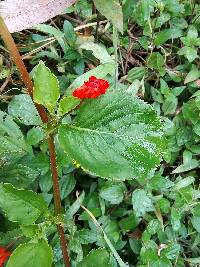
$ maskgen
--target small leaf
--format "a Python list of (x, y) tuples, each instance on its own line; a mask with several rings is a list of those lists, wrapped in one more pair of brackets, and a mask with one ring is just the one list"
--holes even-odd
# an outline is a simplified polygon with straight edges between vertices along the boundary
[(196, 80), (200, 77), (200, 72), (197, 68), (196, 66), (194, 67), (193, 67), (189, 73), (187, 75), (185, 79), (184, 84), (188, 84), (186, 83), (192, 82)]
[(51, 267), (53, 262), (53, 254), (52, 249), (44, 239), (42, 239), (37, 242), (31, 243), (26, 243), (18, 246), (14, 251), (9, 259), (8, 264), (7, 262), (7, 267), (25, 267), (29, 266), (40, 267)]
[(95, 5), (99, 12), (103, 15), (109, 20), (111, 20), (114, 26), (122, 33), (123, 33), (123, 17), (122, 8), (118, 0), (93, 0)]
[(155, 38), (154, 42), (156, 46), (160, 46), (161, 45), (170, 39), (174, 39), (178, 38), (182, 36), (182, 30), (178, 29), (179, 28), (175, 28), (173, 29), (167, 29), (163, 30), (158, 33), (157, 34)]
[(66, 20), (67, 21), (64, 21), (63, 29), (64, 31), (65, 37), (68, 42), (70, 45), (74, 45), (76, 41), (77, 37), (77, 36), (74, 30), (73, 26), (70, 22)]
[(31, 191), (21, 189), (17, 189), (10, 184), (2, 184), (1, 182), (0, 187), (0, 206), (2, 210), (3, 210), (10, 221), (17, 222), (20, 224), (25, 225), (33, 224), (39, 217), (41, 215), (47, 212), (47, 206), (45, 202), (42, 197)]
[(182, 47), (178, 52), (178, 55), (184, 55), (188, 60), (190, 62), (194, 61), (198, 56), (197, 53), (197, 49), (193, 47), (189, 47), (185, 46), (186, 47)]
[(182, 188), (186, 187), (191, 184), (194, 183), (195, 180), (194, 177), (190, 176), (188, 177), (187, 177), (183, 179), (182, 179), (175, 184), (174, 190), (180, 190)]
[(147, 61), (147, 65), (150, 69), (151, 68), (159, 70), (163, 68), (165, 61), (163, 56), (158, 52), (154, 52), (148, 57)]
[(100, 191), (100, 196), (104, 199), (108, 201), (112, 204), (120, 204), (118, 203), (122, 202), (124, 196), (125, 186), (123, 184), (110, 182), (108, 180), (103, 186)]
[(167, 95), (165, 100), (162, 106), (162, 109), (164, 113), (164, 115), (173, 114), (175, 113), (177, 107), (178, 101), (177, 97), (172, 93), (169, 93), (171, 94)]
[(139, 219), (136, 217), (135, 213), (131, 213), (129, 216), (124, 218), (119, 221), (119, 225), (122, 230), (125, 231), (129, 232), (130, 231), (135, 229), (139, 223)]
[(147, 196), (146, 192), (142, 189), (137, 189), (139, 190), (135, 190), (132, 195), (132, 200), (133, 208), (135, 212), (137, 217), (139, 217), (143, 216), (146, 212), (150, 211), (154, 211), (155, 209), (153, 205), (152, 200)]
[(33, 97), (34, 101), (42, 105), (47, 108), (52, 113), (54, 109), (60, 96), (59, 88), (59, 84), (57, 79), (55, 75), (51, 73), (50, 69), (46, 67), (44, 63), (41, 61), (36, 67), (35, 72), (34, 70), (34, 75), (33, 80), (34, 78), (34, 86)]
[(137, 79), (139, 80), (143, 78), (144, 77), (146, 72), (146, 68), (144, 67), (135, 67), (131, 69), (128, 73), (128, 78), (127, 76), (128, 81), (132, 82)]
[(182, 164), (176, 168), (173, 172), (174, 173), (180, 173), (184, 172), (197, 168), (199, 166), (199, 162), (195, 159), (192, 159), (192, 154), (191, 152), (186, 150), (185, 152), (184, 150), (183, 157), (183, 164)]
[(66, 217), (68, 218), (72, 218), (79, 209), (80, 208), (85, 197), (85, 193), (84, 190), (81, 194), (76, 200), (70, 207), (67, 211), (66, 213)]
[(80, 45), (81, 50), (82, 49), (89, 50), (91, 50), (93, 54), (96, 58), (100, 60), (100, 63), (105, 64), (103, 63), (113, 62), (113, 60), (109, 54), (108, 53), (106, 49), (103, 45), (101, 45), (91, 42), (86, 42)]
[(63, 98), (62, 98), (59, 103), (58, 114), (62, 116), (69, 112), (75, 108), (80, 104), (80, 99), (77, 98), (72, 96), (68, 96)]
[(110, 262), (110, 255), (107, 251), (107, 250), (103, 248), (99, 248), (101, 249), (93, 250), (81, 261), (81, 262), (77, 264), (77, 267), (88, 267), (92, 266), (99, 267), (112, 267), (111, 263)]

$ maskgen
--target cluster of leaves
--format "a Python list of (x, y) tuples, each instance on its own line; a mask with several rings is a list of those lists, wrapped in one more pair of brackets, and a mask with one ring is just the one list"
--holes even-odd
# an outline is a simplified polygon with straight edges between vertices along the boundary
[[(43, 126), (30, 97), (25, 94), (17, 94), (11, 83), (7, 95), (16, 94), (9, 103), (5, 103), (10, 98), (3, 98), (2, 109), (0, 116), (0, 175), (2, 183), (0, 189), (1, 226), (0, 241), (1, 247), (14, 242), (13, 248), (17, 247), (7, 266), (27, 266), (31, 260), (33, 266), (51, 266), (53, 260), (56, 267), (63, 266), (58, 236), (53, 222), (60, 221), (65, 227), (73, 266), (127, 266), (150, 267), (193, 266), (200, 263), (200, 209), (198, 179), (198, 174), (200, 147), (200, 121), (199, 117), (200, 101), (200, 78), (198, 49), (200, 42), (198, 31), (200, 24), (200, 6), (197, 1), (159, 0), (127, 0), (119, 5), (118, 1), (110, 0), (93, 0), (98, 12), (98, 20), (107, 18), (120, 32), (118, 36), (107, 21), (105, 28), (101, 23), (95, 35), (98, 42), (94, 42), (95, 31), (88, 27), (77, 33), (79, 29), (63, 18), (71, 16), (73, 22), (94, 22), (96, 18), (92, 2), (79, 0), (76, 5), (67, 9), (66, 14), (55, 19), (56, 28), (45, 23), (36, 27), (37, 32), (26, 36), (28, 45), (21, 52), (27, 52), (26, 57), (32, 49), (38, 50), (38, 43), (44, 45), (52, 41), (49, 49), (36, 53), (30, 60), (30, 67), (35, 66), (42, 58), (58, 78), (60, 87), (55, 76), (41, 63), (31, 72), (35, 82), (35, 101), (45, 106), (51, 115), (52, 121), (50, 125)], [(53, 206), (52, 185), (46, 139), (49, 133), (59, 127), (56, 144), (62, 203), (64, 208), (63, 216), (56, 218), (52, 215)], [(98, 99), (85, 101), (77, 111), (73, 109), (81, 103), (71, 96), (71, 92), (92, 75), (109, 79), (111, 86), (108, 93)], [(118, 44), (119, 59), (119, 76), (122, 83), (116, 83), (119, 90), (113, 89), (116, 64), (113, 54), (117, 52), (113, 41)], [(162, 123), (166, 133), (167, 148), (161, 145), (162, 131), (160, 121), (150, 106), (138, 99), (136, 95), (151, 103), (158, 115), (162, 116)], [(160, 161), (160, 153), (165, 150), (163, 164), (154, 172)], [(47, 84), (51, 86), (51, 91), (44, 91)], [(57, 102), (60, 97), (60, 90), (63, 97)]]

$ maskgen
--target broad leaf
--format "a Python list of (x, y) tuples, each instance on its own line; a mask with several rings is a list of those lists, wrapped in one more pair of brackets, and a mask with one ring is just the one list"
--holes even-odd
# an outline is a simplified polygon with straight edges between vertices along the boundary
[(33, 223), (37, 220), (39, 216), (46, 212), (47, 212), (47, 208), (46, 204), (42, 198), (38, 195), (35, 193), (31, 191), (21, 189), (17, 189), (10, 184), (2, 184), (1, 182), (0, 187), (0, 208), (3, 210), (10, 221), (18, 222), (20, 224), (24, 225), (28, 225)]
[(135, 213), (138, 217), (143, 216), (146, 212), (150, 211), (154, 211), (154, 207), (152, 201), (149, 196), (148, 197), (144, 189), (137, 189), (139, 190), (135, 190), (132, 195), (132, 200), (133, 208), (135, 212)]
[(110, 267), (112, 266), (110, 262), (110, 256), (106, 249), (102, 248), (103, 249), (93, 250), (79, 263), (78, 263), (77, 267), (88, 267), (93, 266), (98, 267), (102, 267), (107, 266), (105, 267)]
[(114, 26), (122, 33), (123, 33), (123, 17), (122, 8), (118, 0), (93, 0), (96, 7), (102, 15), (104, 15), (107, 19), (111, 20)]
[(47, 108), (52, 113), (60, 96), (59, 88), (59, 84), (57, 79), (55, 75), (51, 73), (50, 69), (46, 67), (44, 63), (41, 61), (37, 66), (34, 72), (34, 86), (33, 97), (34, 101), (42, 105)]
[(48, 244), (44, 239), (42, 239), (37, 242), (31, 243), (26, 243), (19, 246), (15, 249), (10, 258), (7, 264), (7, 267), (25, 267), (29, 266), (40, 267), (50, 267), (52, 266), (53, 258), (53, 253), (51, 248)]
[(100, 191), (100, 196), (104, 199), (111, 203), (112, 204), (118, 204), (123, 201), (125, 191), (126, 189), (123, 183), (115, 183), (108, 181), (103, 185), (103, 186)]
[(41, 120), (37, 111), (30, 96), (26, 94), (19, 94), (21, 95), (16, 95), (11, 101), (8, 106), (8, 111), (10, 115), (17, 119), (22, 123), (26, 125), (37, 125), (41, 124)]
[(162, 127), (160, 120), (156, 115), (152, 107), (141, 100), (135, 97), (118, 90), (109, 92), (95, 100), (88, 100), (83, 103), (78, 111), (73, 124), (60, 126), (59, 131), (59, 140), (61, 145), (70, 157), (85, 170), (99, 176), (110, 179), (121, 180), (137, 178), (141, 180), (145, 179), (155, 168), (159, 164), (164, 147)]

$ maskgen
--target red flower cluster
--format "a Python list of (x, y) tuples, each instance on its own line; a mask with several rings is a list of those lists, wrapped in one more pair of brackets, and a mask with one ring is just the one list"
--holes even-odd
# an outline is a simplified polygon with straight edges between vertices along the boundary
[(102, 94), (105, 94), (107, 89), (108, 89), (109, 85), (108, 81), (103, 79), (99, 79), (94, 76), (91, 76), (89, 79), (89, 81), (85, 82), (84, 83), (82, 86), (74, 90), (76, 91), (73, 92), (73, 96), (81, 99), (88, 98), (96, 98)]
[(7, 259), (7, 258), (12, 254), (3, 247), (0, 247), (0, 267), (4, 267), (3, 266)]

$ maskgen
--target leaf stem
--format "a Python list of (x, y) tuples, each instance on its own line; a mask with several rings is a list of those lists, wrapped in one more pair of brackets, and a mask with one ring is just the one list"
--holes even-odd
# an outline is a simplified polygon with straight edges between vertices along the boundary
[[(25, 85), (30, 96), (33, 97), (33, 84), (31, 79), (18, 50), (14, 41), (2, 17), (0, 15), (0, 35), (2, 38), (9, 51), (11, 56), (17, 67), (19, 72), (20, 72), (21, 78)], [(60, 189), (59, 188), (58, 175), (56, 157), (55, 147), (54, 142), (54, 138), (51, 133), (48, 138), (48, 142), (50, 158), (51, 172), (52, 172), (53, 188), (54, 199), (55, 215), (60, 214), (62, 209), (61, 204)], [(60, 243), (62, 251), (64, 263), (66, 267), (70, 267), (70, 261), (67, 249), (67, 243), (65, 238), (64, 229), (61, 224), (57, 224), (57, 229), (60, 239)], [(45, 110), (43, 106), (34, 103), (44, 124), (48, 122), (48, 115)]]

